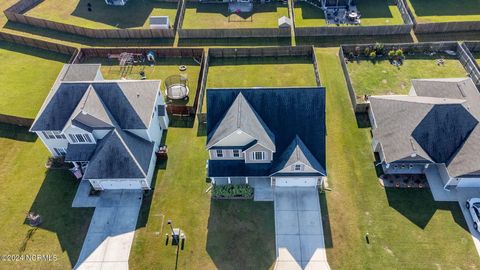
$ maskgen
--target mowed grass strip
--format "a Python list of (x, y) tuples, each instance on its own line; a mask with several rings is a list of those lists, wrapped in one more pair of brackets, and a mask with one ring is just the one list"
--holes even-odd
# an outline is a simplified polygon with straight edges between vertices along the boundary
[[(356, 3), (358, 11), (361, 13), (361, 22), (360, 26), (389, 25), (395, 25), (404, 24), (400, 11), (393, 1), (377, 0), (366, 0), (364, 1), (359, 1)], [(319, 8), (313, 6), (305, 2), (296, 2), (294, 10), (295, 16), (295, 23), (297, 27), (318, 27), (325, 26), (338, 27), (334, 24), (327, 24), (325, 19), (324, 12)], [(339, 26), (353, 26), (349, 25), (343, 24)]]
[(418, 23), (427, 23), (448, 22), (471, 21), (480, 21), (480, 0), (458, 0), (454, 1), (446, 0), (408, 0), (408, 3)]
[[(5, 255), (13, 254), (24, 255), (51, 255), (51, 261), (45, 260), (30, 261), (0, 262), (0, 268), (5, 269), (72, 269), (77, 260), (93, 213), (93, 209), (83, 208), (71, 208), (71, 204), (75, 194), (78, 183), (69, 171), (63, 170), (46, 170), (45, 165), (49, 153), (40, 140), (26, 129), (0, 123), (0, 187), (4, 192), (0, 193), (0, 203), (1, 207), (0, 216), (0, 254)], [(40, 214), (43, 222), (37, 229), (26, 224), (26, 215), (30, 211)]]
[(18, 45), (11, 43), (0, 41), (0, 113), (4, 114), (34, 119), (36, 115), (59, 73), (64, 63), (67, 63), (71, 56), (52, 52), (40, 49)]
[[(200, 65), (192, 58), (183, 57), (161, 58), (156, 59), (155, 65), (135, 65), (128, 67), (120, 67), (118, 59), (112, 59), (96, 57), (89, 58), (83, 63), (96, 63), (102, 65), (101, 69), (104, 79), (111, 80), (119, 80), (123, 78), (133, 80), (141, 80), (142, 78), (139, 72), (144, 72), (147, 80), (161, 80), (161, 89), (162, 93), (166, 98), (166, 92), (165, 80), (171, 76), (176, 75), (186, 76), (188, 80), (189, 98), (184, 100), (172, 100), (169, 102), (179, 105), (193, 106), (200, 73)], [(185, 71), (180, 71), (179, 67), (184, 64), (188, 69)]]
[[(268, 269), (273, 265), (275, 258), (275, 248), (273, 210), (273, 203), (259, 203), (251, 201), (211, 201), (208, 182), (207, 184), (205, 167), (208, 154), (205, 148), (206, 137), (202, 136), (202, 128), (195, 119), (187, 119), (171, 118), (171, 124), (166, 136), (165, 144), (169, 147), (168, 160), (158, 162), (153, 195), (147, 198), (143, 204), (129, 262), (130, 268), (135, 269)], [(176, 256), (177, 248), (173, 246), (165, 244), (165, 234), (171, 234), (170, 226), (166, 224), (168, 219), (172, 219), (173, 227), (180, 227), (187, 237), (183, 250), (179, 250), (178, 261)]]
[[(168, 16), (171, 27), (175, 20), (177, 9), (177, 3), (162, 2), (154, 0), (129, 0), (125, 6), (117, 6), (107, 5), (104, 0), (64, 0), (60, 6), (56, 0), (45, 0), (32, 9), (26, 12), (26, 15), (42, 19), (94, 29), (115, 29), (138, 28), (149, 28), (149, 18), (152, 16)], [(89, 11), (88, 3), (91, 3), (91, 11)]]
[(228, 12), (228, 4), (220, 3), (210, 4), (187, 2), (182, 29), (213, 29), (246, 28), (278, 28), (278, 19), (284, 16), (288, 16), (288, 7), (286, 4), (274, 3), (268, 3), (262, 4), (258, 3), (254, 3), (254, 7), (253, 12), (236, 14)]
[[(353, 86), (358, 97), (365, 95), (402, 94), (408, 94), (411, 87), (411, 79), (418, 79), (441, 78), (449, 78), (466, 77), (466, 72), (460, 62), (455, 58), (449, 58), (445, 55), (436, 55), (435, 57), (411, 56), (406, 55), (406, 59), (400, 67), (390, 64), (389, 60), (384, 59), (376, 61), (365, 59), (347, 63), (347, 67)], [(444, 65), (437, 64), (437, 59), (439, 59), (445, 56)]]
[[(249, 57), (244, 58), (221, 58), (211, 59), (208, 73), (207, 84), (207, 88), (231, 88), (242, 87), (246, 88), (253, 87), (277, 87), (316, 86), (315, 74), (313, 64), (310, 57), (261, 57), (257, 58)], [(204, 95), (203, 112), (206, 112), (206, 95)]]
[[(374, 158), (371, 148), (370, 130), (358, 128), (350, 102), (338, 55), (338, 48), (316, 49), (321, 79), (327, 90), (327, 161), (328, 181), (332, 191), (326, 191), (326, 201), (322, 204), (324, 220), (329, 223), (330, 230), (326, 230), (327, 253), (328, 261), (332, 269), (475, 269), (480, 267), (480, 261), (458, 203), (440, 203), (434, 201), (429, 190), (415, 190), (385, 189), (379, 183), (374, 166)], [(370, 245), (366, 243), (365, 233), (369, 234)]]

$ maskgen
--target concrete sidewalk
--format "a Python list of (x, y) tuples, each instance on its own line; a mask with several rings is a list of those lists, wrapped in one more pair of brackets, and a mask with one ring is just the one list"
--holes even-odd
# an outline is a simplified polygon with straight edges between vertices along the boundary
[(103, 191), (99, 198), (81, 251), (75, 269), (104, 270), (108, 269), (117, 270), (121, 270), (128, 269), (128, 261), (136, 227), (139, 212), (142, 202), (143, 191), (117, 190), (119, 191)]
[(275, 269), (280, 270), (306, 269), (325, 270), (330, 269), (327, 260), (325, 248), (324, 237), (318, 193), (317, 188), (296, 188), (288, 187), (282, 188), (276, 187), (274, 200), (275, 210), (275, 219), (276, 249), (277, 257)]

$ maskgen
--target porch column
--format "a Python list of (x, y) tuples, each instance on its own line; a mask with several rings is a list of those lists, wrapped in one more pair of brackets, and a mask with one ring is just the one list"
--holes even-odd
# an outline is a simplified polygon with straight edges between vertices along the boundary
[(214, 184), (215, 184), (215, 178), (211, 177), (211, 183)]
[(248, 185), (249, 184), (248, 177), (244, 178), (246, 179), (246, 184)]
[(226, 178), (228, 179), (228, 184), (231, 184), (231, 178), (230, 177)]

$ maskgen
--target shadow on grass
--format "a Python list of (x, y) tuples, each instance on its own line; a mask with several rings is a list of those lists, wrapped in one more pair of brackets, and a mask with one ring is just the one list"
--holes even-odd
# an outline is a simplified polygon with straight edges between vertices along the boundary
[(58, 43), (66, 42), (77, 43), (89, 46), (104, 47), (121, 46), (128, 47), (151, 46), (172, 46), (174, 42), (174, 38), (138, 39), (98, 39), (66, 33), (54, 30), (46, 29), (47, 28), (36, 27), (20, 23), (15, 23), (10, 21), (5, 24), (3, 28), (32, 34), (47, 38), (55, 39)]
[(296, 45), (313, 45), (317, 47), (334, 47), (339, 46), (343, 44), (370, 44), (378, 42), (383, 43), (410, 43), (414, 41), (410, 35), (388, 35), (384, 36), (335, 36), (313, 37), (296, 37)]
[(480, 6), (478, 1), (466, 0), (458, 0), (454, 1), (444, 0), (436, 0), (432, 1), (424, 0), (409, 0), (417, 16), (451, 16), (474, 15), (478, 15), (480, 12)]
[(357, 121), (357, 127), (360, 128), (371, 128), (371, 126), (368, 114), (366, 113), (355, 113), (356, 123)]
[(322, 217), (322, 221), (323, 229), (324, 236), (325, 248), (332, 248), (333, 246), (333, 241), (331, 227), (329, 216), (328, 206), (325, 192), (320, 192), (319, 194), (319, 198)]
[(461, 226), (464, 230), (469, 231), (468, 227), (461, 210), (457, 202), (438, 202), (434, 201), (431, 191), (428, 189), (412, 189), (390, 188), (385, 188), (389, 205), (412, 222), (422, 229), (426, 227), (437, 210), (445, 210), (450, 211), (456, 223)]
[(480, 39), (480, 31), (469, 31), (467, 32), (452, 32), (448, 33), (426, 34), (416, 34), (416, 36), (419, 42), (423, 42), (444, 41), (473, 40), (475, 41)]
[[(172, 3), (155, 1), (133, 0), (129, 0), (125, 6), (112, 6), (108, 5), (102, 0), (79, 0), (76, 8), (71, 15), (77, 17), (83, 18), (88, 20), (105, 24), (120, 28), (136, 28), (143, 27), (145, 23), (149, 18), (153, 10), (157, 8), (164, 9), (174, 9), (176, 14), (177, 6), (177, 2)], [(171, 25), (175, 20), (175, 18), (169, 18)], [(91, 12), (88, 8), (88, 4), (91, 4)]]
[(241, 57), (233, 58), (235, 57), (223, 58), (211, 58), (210, 62), (210, 66), (235, 65), (235, 66), (242, 65), (255, 65), (270, 64), (268, 65), (277, 64), (312, 64), (312, 60), (311, 57), (303, 56), (282, 56), (280, 57)]
[(2, 123), (0, 123), (0, 138), (4, 138), (21, 141), (30, 142), (35, 142), (37, 139), (37, 135), (34, 133), (29, 132), (29, 128), (27, 127), (21, 127), (19, 126)]
[[(188, 3), (186, 7), (188, 9), (196, 9), (196, 13), (209, 13), (222, 14), (225, 18), (232, 14), (228, 9), (228, 3), (206, 3), (208, 4), (202, 3)], [(265, 4), (254, 4), (253, 11), (251, 12), (244, 12), (234, 15), (237, 15), (243, 18), (247, 18), (258, 13), (276, 12), (279, 5), (275, 3), (267, 3)]]
[(319, 8), (314, 7), (307, 3), (302, 2), (298, 2), (295, 4), (295, 8), (297, 8), (301, 9), (302, 18), (305, 19), (325, 19), (324, 12)]
[(179, 39), (178, 46), (181, 47), (187, 47), (224, 46), (291, 46), (291, 38), (289, 37), (287, 38), (222, 38), (214, 39), (216, 38), (194, 39), (187, 39), (183, 38)]
[[(72, 208), (71, 205), (76, 192), (79, 182), (75, 180), (70, 172), (66, 170), (48, 170), (41, 187), (29, 211), (41, 214), (42, 222), (38, 229), (50, 231), (56, 234), (62, 250), (67, 253), (72, 267), (73, 267), (78, 259), (93, 213), (94, 208)], [(18, 249), (28, 249), (28, 242), (24, 241)]]
[[(6, 50), (15, 52), (32, 56), (44, 59), (56, 61), (61, 62), (67, 62), (68, 58), (63, 54), (41, 49), (16, 44), (4, 41), (0, 41), (0, 50)], [(9, 64), (13, 64), (15, 63), (11, 63)]]
[(389, 8), (390, 4), (396, 7), (395, 2), (390, 0), (359, 0), (361, 1), (356, 1), (357, 8), (359, 12), (360, 12), (363, 19), (368, 18), (393, 18), (393, 16)]
[(184, 116), (170, 115), (169, 113), (170, 124), (169, 122), (169, 127), (182, 128), (192, 128), (194, 125), (195, 120), (195, 116)]
[(206, 249), (213, 261), (217, 269), (270, 269), (275, 262), (275, 237), (273, 202), (255, 202), (251, 200), (245, 201), (217, 200), (212, 200), (210, 208), (210, 213), (208, 223), (207, 245)]

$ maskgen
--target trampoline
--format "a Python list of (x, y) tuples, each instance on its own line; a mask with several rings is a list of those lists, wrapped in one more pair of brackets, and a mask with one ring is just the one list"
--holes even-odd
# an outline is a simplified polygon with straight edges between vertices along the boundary
[(185, 76), (181, 75), (172, 75), (165, 80), (166, 94), (166, 96), (170, 99), (174, 100), (187, 99), (188, 97), (189, 91), (188, 84), (188, 80)]

